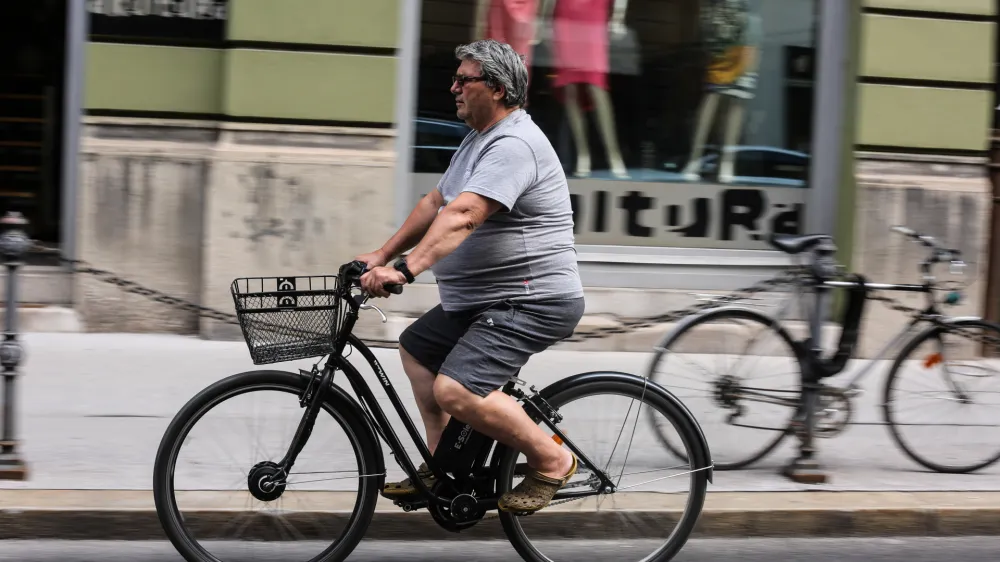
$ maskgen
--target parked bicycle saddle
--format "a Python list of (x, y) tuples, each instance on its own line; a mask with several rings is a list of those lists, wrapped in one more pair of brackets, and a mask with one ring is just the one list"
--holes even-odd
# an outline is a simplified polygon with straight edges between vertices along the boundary
[(830, 235), (822, 234), (792, 235), (778, 234), (771, 234), (769, 241), (772, 246), (789, 254), (797, 254), (810, 249), (822, 241), (831, 239)]

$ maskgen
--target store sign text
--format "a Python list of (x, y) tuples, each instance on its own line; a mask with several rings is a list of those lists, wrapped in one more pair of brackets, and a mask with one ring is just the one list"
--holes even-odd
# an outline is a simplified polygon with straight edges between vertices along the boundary
[[(570, 179), (569, 184), (576, 243), (580, 245), (608, 245), (750, 249), (770, 249), (767, 239), (771, 233), (797, 234), (802, 232), (808, 188), (728, 185), (703, 183), (665, 183)], [(435, 187), (440, 174), (414, 174), (414, 195), (417, 199)]]
[(701, 246), (742, 248), (759, 247), (770, 233), (800, 233), (804, 210), (805, 190), (799, 188), (672, 184), (616, 183), (616, 189), (608, 189), (596, 182), (571, 182), (571, 194), (577, 242), (583, 244), (639, 245), (646, 246)]

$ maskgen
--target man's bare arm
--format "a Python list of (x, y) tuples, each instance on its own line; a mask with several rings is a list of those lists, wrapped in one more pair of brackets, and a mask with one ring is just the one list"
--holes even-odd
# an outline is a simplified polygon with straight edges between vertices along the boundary
[(411, 212), (400, 228), (379, 250), (387, 263), (418, 244), (428, 231), (438, 214), (438, 210), (444, 205), (444, 198), (438, 190), (434, 189), (422, 198)]
[(413, 276), (417, 276), (455, 250), (471, 233), (485, 222), (487, 218), (501, 208), (501, 203), (472, 192), (463, 192), (440, 212), (428, 229), (426, 234), (409, 255), (407, 259), (407, 266)]

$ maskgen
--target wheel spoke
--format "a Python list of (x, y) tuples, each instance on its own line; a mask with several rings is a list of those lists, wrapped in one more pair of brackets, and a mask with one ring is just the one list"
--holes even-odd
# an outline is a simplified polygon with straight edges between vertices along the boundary
[[(362, 538), (377, 501), (378, 487), (370, 484), (385, 473), (376, 469), (374, 452), (377, 447), (367, 421), (352, 414), (357, 410), (340, 403), (336, 395), (328, 396), (296, 461), (290, 477), (263, 453), (287, 450), (305, 410), (299, 403), (303, 381), (293, 374), (274, 371), (254, 371), (219, 381), (185, 404), (168, 428), (154, 467), (157, 509), (168, 536), (182, 538), (177, 549), (189, 560), (229, 562), (246, 559), (288, 559), (288, 552), (304, 553), (303, 561), (314, 562), (348, 555)], [(233, 439), (225, 434), (235, 429), (238, 433), (253, 432), (246, 440)], [(246, 449), (234, 452), (218, 445), (244, 442)], [(295, 542), (296, 549), (281, 548), (286, 542)], [(342, 516), (344, 512), (362, 515), (358, 517)], [(189, 438), (195, 435), (207, 435), (205, 439)], [(306, 508), (311, 501), (320, 508)]]

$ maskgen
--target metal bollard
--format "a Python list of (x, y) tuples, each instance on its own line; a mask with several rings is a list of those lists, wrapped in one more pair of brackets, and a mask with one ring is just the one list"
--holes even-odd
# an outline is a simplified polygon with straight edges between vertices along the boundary
[(29, 222), (18, 212), (8, 212), (0, 221), (0, 255), (7, 270), (7, 280), (5, 306), (6, 311), (4, 338), (0, 345), (0, 361), (3, 371), (2, 434), (0, 432), (0, 480), (26, 480), (28, 472), (26, 464), (19, 454), (15, 428), (16, 398), (15, 387), (18, 374), (17, 368), (23, 358), (23, 350), (17, 339), (17, 270), (23, 264), (22, 259), (32, 244), (26, 230)]

